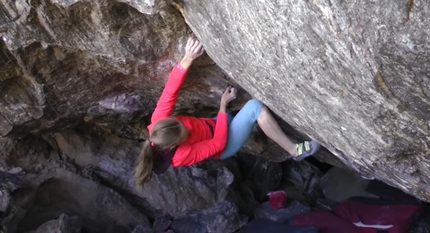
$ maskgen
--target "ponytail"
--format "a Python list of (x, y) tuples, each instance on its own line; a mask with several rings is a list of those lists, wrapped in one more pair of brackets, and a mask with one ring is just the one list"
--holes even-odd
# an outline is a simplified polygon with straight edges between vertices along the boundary
[(143, 145), (143, 147), (138, 157), (137, 161), (137, 165), (135, 171), (135, 175), (136, 183), (139, 187), (145, 185), (143, 184), (150, 181), (152, 176), (154, 159), (154, 150), (151, 144), (150, 140), (146, 140)]
[[(151, 180), (152, 175), (153, 171), (157, 174), (158, 162), (159, 160), (155, 161), (155, 157), (160, 154), (166, 154), (168, 150), (169, 152), (168, 154), (174, 156), (170, 152), (174, 152), (171, 148), (176, 148), (180, 142), (184, 141), (188, 135), (188, 131), (184, 125), (180, 121), (173, 117), (168, 117), (158, 121), (153, 127), (148, 139), (144, 142), (143, 147), (137, 159), (136, 163), (135, 174), (135, 178), (137, 185), (141, 187), (147, 182)], [(155, 162), (156, 168), (157, 169), (153, 170)], [(155, 143), (155, 147), (150, 144)]]

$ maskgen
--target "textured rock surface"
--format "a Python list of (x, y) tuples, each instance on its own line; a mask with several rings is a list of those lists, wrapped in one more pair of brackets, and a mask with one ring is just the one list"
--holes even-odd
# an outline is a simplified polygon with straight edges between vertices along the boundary
[(292, 161), (288, 161), (283, 164), (283, 178), (282, 182), (281, 187), (287, 194), (287, 198), (300, 199), (309, 199), (314, 201), (318, 198), (324, 197), (322, 191), (319, 185), (321, 178), (323, 174), (314, 166), (306, 161), (296, 162)]
[[(0, 61), (2, 65), (0, 73), (0, 136), (19, 136), (25, 134), (70, 127), (82, 121), (115, 122), (128, 122), (149, 114), (170, 70), (183, 53), (185, 43), (190, 32), (180, 14), (164, 1), (121, 0), (115, 1), (87, 1), (75, 0), (65, 1), (51, 0), (47, 1), (1, 0), (0, 5)], [(225, 74), (207, 57), (197, 63), (184, 87), (178, 106), (182, 109), (198, 107), (217, 107), (220, 95), (227, 85)]]
[(161, 232), (167, 230), (170, 225), (172, 221), (166, 217), (164, 216), (159, 216), (154, 219), (153, 227), (156, 233), (157, 232)]
[(423, 209), (423, 213), (421, 215), (418, 220), (413, 223), (408, 233), (430, 233), (430, 207), (427, 203), (427, 205), (425, 205)]
[(219, 201), (226, 199), (234, 191), (229, 189), (235, 178), (233, 173), (226, 167), (222, 166), (207, 169), (207, 170), (194, 167), (184, 167), (173, 169), (171, 166), (166, 173), (159, 175), (154, 175), (153, 179), (141, 189), (136, 188), (133, 174), (135, 157), (138, 153), (140, 147), (139, 143), (128, 140), (121, 139), (114, 135), (105, 134), (94, 137), (85, 133), (77, 133), (73, 131), (65, 131), (56, 134), (55, 138), (61, 152), (70, 157), (80, 168), (88, 168), (100, 179), (104, 182), (116, 188), (136, 197), (144, 198), (147, 207), (153, 210), (157, 210), (175, 217), (180, 216), (190, 211), (208, 207)]
[(116, 192), (104, 186), (98, 184), (90, 180), (85, 179), (71, 172), (61, 169), (56, 169), (56, 171), (52, 171), (46, 176), (52, 175), (53, 177), (43, 182), (38, 188), (34, 197), (34, 203), (32, 203), (19, 227), (20, 232), (31, 229), (45, 222), (61, 212), (82, 217), (83, 224), (88, 231), (93, 232), (101, 231), (107, 232), (111, 229), (120, 229), (131, 232), (137, 224), (150, 225), (148, 218), (140, 212)]
[(222, 232), (229, 233), (234, 232), (244, 226), (247, 222), (247, 218), (239, 215), (237, 207), (233, 204), (227, 201), (223, 201), (217, 203), (210, 207), (200, 211), (193, 212), (183, 217), (177, 219), (172, 222), (171, 228), (177, 233), (199, 233)]
[(375, 177), (416, 195), (425, 200), (430, 201), (430, 158), (429, 147), (430, 99), (429, 95), (430, 51), (430, 3), (424, 0), (404, 1), (351, 1), (329, 0), (303, 1), (255, 1), (251, 3), (242, 1), (198, 1), (184, 0), (177, 4), (194, 33), (202, 40), (210, 57), (252, 95), (260, 99), (293, 126), (319, 141), (342, 160), (346, 165), (368, 177)]
[(60, 215), (59, 219), (49, 221), (45, 223), (38, 227), (36, 231), (33, 232), (35, 233), (80, 233), (81, 231), (82, 220), (77, 217), (75, 217), (69, 218), (67, 215), (64, 214)]
[(275, 163), (261, 156), (258, 156), (246, 154), (239, 154), (239, 161), (241, 164), (242, 172), (245, 176), (244, 182), (248, 182), (252, 184), (251, 186), (253, 190), (255, 198), (259, 201), (263, 201), (267, 197), (267, 193), (274, 190), (280, 185), (283, 174), (282, 167), (281, 163)]
[(326, 198), (340, 203), (354, 196), (362, 196), (372, 198), (377, 198), (377, 196), (370, 194), (365, 191), (369, 181), (363, 179), (356, 174), (349, 172), (339, 168), (333, 167), (323, 176), (319, 185)]
[(143, 225), (139, 225), (130, 233), (154, 233), (155, 231), (151, 228), (147, 226)]
[(0, 214), (4, 214), (7, 213), (8, 207), (9, 207), (11, 203), (11, 198), (12, 200), (10, 193), (20, 186), (20, 182), (19, 178), (15, 175), (6, 172), (0, 171)]
[[(134, 155), (139, 150), (140, 142), (119, 137), (94, 128), (86, 124), (85, 127), (78, 127), (73, 130), (67, 130), (41, 137), (28, 137), (6, 144), (8, 153), (0, 157), (0, 167), (10, 172), (20, 172), (16, 175), (5, 173), (8, 180), (15, 179), (18, 175), (23, 178), (24, 186), (19, 183), (7, 186), (9, 190), (20, 191), (13, 198), (12, 208), (0, 218), (6, 232), (12, 233), (33, 230), (45, 222), (56, 219), (63, 213), (73, 216), (80, 216), (83, 220), (83, 230), (90, 233), (97, 233), (96, 228), (108, 232), (131, 232), (137, 224), (145, 226), (137, 229), (164, 231), (172, 227), (171, 222), (199, 212), (196, 216), (209, 216), (205, 218), (199, 218), (192, 220), (214, 228), (209, 212), (199, 211), (207, 209), (223, 211), (227, 208), (226, 222), (221, 231), (238, 227), (238, 223), (247, 223), (241, 216), (245, 213), (251, 217), (255, 207), (260, 204), (253, 198), (252, 183), (248, 184), (250, 196), (242, 197), (249, 192), (242, 187), (244, 176), (238, 158), (233, 158), (223, 161), (208, 161), (197, 166), (174, 169), (169, 169), (167, 173), (160, 176), (154, 176), (153, 184), (143, 189), (135, 189), (133, 178)], [(145, 214), (154, 225), (147, 224)], [(260, 174), (267, 179), (269, 174)], [(225, 204), (214, 204), (221, 202), (230, 203)], [(15, 189), (21, 187), (22, 191)], [(240, 221), (235, 217), (240, 216)]]
[(11, 197), (9, 191), (4, 189), (0, 188), (0, 213), (6, 213), (7, 210), (9, 206), (11, 201)]

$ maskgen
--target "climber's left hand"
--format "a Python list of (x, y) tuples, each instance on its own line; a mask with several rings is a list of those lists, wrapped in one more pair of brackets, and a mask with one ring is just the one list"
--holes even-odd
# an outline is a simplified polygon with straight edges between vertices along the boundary
[(191, 65), (193, 61), (199, 57), (204, 53), (204, 49), (203, 46), (200, 41), (196, 40), (198, 39), (189, 38), (185, 49), (185, 54), (182, 60), (181, 61), (181, 65), (184, 69), (188, 69)]

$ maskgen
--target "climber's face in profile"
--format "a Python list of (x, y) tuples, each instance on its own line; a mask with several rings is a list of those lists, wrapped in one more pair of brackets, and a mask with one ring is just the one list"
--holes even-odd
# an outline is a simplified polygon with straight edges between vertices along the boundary
[(160, 148), (165, 149), (171, 148), (176, 146), (180, 144), (185, 141), (188, 135), (189, 131), (180, 121), (173, 117), (168, 117), (157, 122), (154, 126), (151, 133), (150, 137), (150, 141)]

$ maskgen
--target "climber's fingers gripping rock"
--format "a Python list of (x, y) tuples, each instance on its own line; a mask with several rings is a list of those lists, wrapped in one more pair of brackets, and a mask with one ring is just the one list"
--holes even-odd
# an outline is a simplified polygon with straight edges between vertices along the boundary
[(204, 49), (202, 43), (197, 40), (198, 39), (189, 38), (186, 46), (184, 59), (189, 59), (190, 61), (194, 61), (195, 59), (199, 57), (204, 53)]
[(222, 100), (221, 98), (222, 103), (227, 104), (233, 100), (236, 99), (237, 91), (237, 89), (233, 87), (229, 86), (225, 91), (222, 96)]

